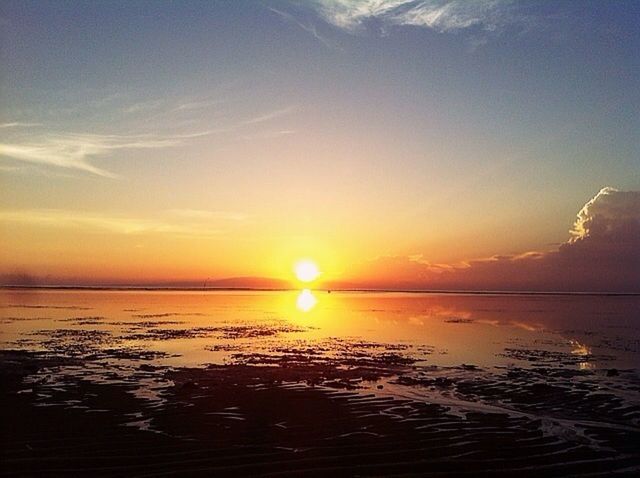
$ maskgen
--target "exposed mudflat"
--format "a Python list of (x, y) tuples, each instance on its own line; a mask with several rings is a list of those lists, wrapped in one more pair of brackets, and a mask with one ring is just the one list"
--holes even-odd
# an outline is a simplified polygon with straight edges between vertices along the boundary
[[(296, 320), (258, 303), (264, 296), (244, 298), (240, 304), (232, 297), (208, 298), (218, 309), (199, 301), (196, 307), (180, 308), (188, 298), (174, 298), (157, 306), (155, 297), (80, 295), (30, 305), (18, 302), (4, 308), (0, 355), (2, 476), (391, 476), (638, 476), (640, 469), (640, 389), (634, 333), (626, 315), (621, 324), (610, 318), (600, 328), (579, 328), (555, 318), (552, 328), (534, 321), (499, 322), (504, 314), (515, 313), (511, 303), (490, 309), (491, 302), (459, 310), (424, 308), (429, 311), (417, 316), (414, 304), (348, 304), (352, 309), (329, 309), (337, 321), (306, 315)], [(550, 313), (538, 301), (539, 314)]]

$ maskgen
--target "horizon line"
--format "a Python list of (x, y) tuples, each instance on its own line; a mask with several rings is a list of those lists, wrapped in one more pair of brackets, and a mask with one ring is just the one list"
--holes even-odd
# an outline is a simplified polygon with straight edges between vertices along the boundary
[(569, 295), (592, 296), (640, 296), (640, 292), (592, 291), (544, 291), (522, 290), (492, 290), (438, 289), (403, 289), (381, 288), (323, 288), (301, 287), (278, 288), (256, 287), (198, 287), (188, 286), (184, 287), (174, 286), (137, 286), (133, 285), (113, 286), (67, 285), (18, 285), (4, 284), (0, 286), (0, 290), (35, 290), (39, 289), (54, 290), (118, 291), (171, 291), (204, 292), (244, 291), (267, 292), (292, 292), (307, 289), (317, 292), (388, 293), (431, 294), (503, 295), (535, 295), (558, 296)]

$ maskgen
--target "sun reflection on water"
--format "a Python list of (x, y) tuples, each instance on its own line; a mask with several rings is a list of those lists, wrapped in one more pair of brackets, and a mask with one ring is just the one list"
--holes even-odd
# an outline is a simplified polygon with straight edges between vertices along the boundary
[(581, 343), (577, 340), (573, 339), (569, 341), (571, 346), (572, 346), (571, 354), (581, 356), (590, 356), (591, 354), (591, 348)]
[[(577, 340), (572, 339), (569, 341), (572, 347), (571, 354), (587, 358), (591, 356), (591, 348), (581, 343)], [(579, 370), (590, 370), (595, 368), (595, 364), (587, 360), (578, 363)]]
[(303, 289), (298, 295), (296, 301), (296, 307), (303, 312), (307, 312), (314, 308), (317, 303), (317, 299), (311, 291), (310, 289)]

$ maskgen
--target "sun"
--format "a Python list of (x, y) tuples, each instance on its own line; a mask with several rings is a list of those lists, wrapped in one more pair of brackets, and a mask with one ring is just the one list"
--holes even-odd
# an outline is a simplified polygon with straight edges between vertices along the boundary
[(313, 261), (304, 259), (297, 262), (294, 266), (294, 271), (296, 276), (299, 281), (304, 282), (311, 282), (315, 280), (320, 274), (319, 268)]

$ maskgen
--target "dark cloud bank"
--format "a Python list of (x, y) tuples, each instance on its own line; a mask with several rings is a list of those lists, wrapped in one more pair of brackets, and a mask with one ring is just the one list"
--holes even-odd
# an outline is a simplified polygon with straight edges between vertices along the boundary
[[(390, 257), (380, 258), (368, 264), (360, 277), (379, 277), (379, 280), (363, 281), (367, 287), (384, 288), (470, 290), (604, 292), (640, 292), (640, 191), (620, 191), (606, 186), (587, 203), (578, 214), (568, 240), (552, 252), (531, 252), (516, 256), (496, 256), (491, 258), (471, 261), (461, 266), (434, 265), (419, 259), (404, 257)], [(395, 277), (394, 283), (390, 283), (386, 278)]]

